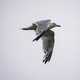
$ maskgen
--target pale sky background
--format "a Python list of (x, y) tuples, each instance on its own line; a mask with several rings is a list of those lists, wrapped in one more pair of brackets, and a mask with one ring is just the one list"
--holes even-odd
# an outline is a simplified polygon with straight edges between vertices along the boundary
[[(80, 0), (0, 0), (0, 80), (80, 80), (80, 35), (79, 37), (80, 33)], [(38, 41), (33, 43), (32, 40), (36, 37), (34, 31), (21, 31), (20, 28), (24, 26), (21, 25), (25, 24), (28, 26), (32, 24), (30, 23), (37, 21), (37, 20), (41, 20), (44, 19), (50, 19), (58, 24), (62, 25), (62, 27), (60, 28), (56, 28), (55, 31), (55, 46), (52, 57), (50, 63), (46, 64), (46, 65), (42, 63), (43, 55), (44, 55), (43, 52), (42, 47), (41, 40)], [(54, 53), (55, 55), (55, 60), (54, 57)], [(53, 29), (52, 29), (53, 31), (55, 30)]]

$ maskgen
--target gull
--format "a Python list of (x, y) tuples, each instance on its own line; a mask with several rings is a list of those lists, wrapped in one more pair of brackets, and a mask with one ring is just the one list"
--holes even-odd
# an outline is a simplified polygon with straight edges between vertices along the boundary
[(34, 41), (38, 41), (41, 37), (43, 45), (43, 49), (45, 54), (43, 59), (43, 63), (45, 63), (45, 64), (51, 60), (51, 58), (54, 46), (54, 42), (55, 42), (54, 38), (55, 36), (54, 31), (50, 30), (51, 29), (55, 27), (61, 27), (61, 26), (56, 24), (56, 23), (50, 21), (52, 20), (48, 19), (47, 20), (43, 20), (37, 21), (33, 23), (32, 24), (32, 25), (26, 28), (27, 27), (22, 28), (22, 30), (34, 30), (36, 33), (37, 37), (34, 39), (32, 40)]

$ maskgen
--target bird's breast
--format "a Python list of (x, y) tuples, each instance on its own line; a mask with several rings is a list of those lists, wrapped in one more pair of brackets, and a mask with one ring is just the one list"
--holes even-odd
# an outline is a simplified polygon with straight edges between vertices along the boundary
[(36, 35), (40, 35), (44, 30), (47, 30), (45, 28), (41, 27), (40, 27), (36, 29)]

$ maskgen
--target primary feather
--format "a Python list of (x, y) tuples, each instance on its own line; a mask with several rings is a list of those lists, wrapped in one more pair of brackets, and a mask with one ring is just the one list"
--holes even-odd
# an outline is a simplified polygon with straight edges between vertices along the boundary
[(43, 62), (46, 63), (50, 61), (52, 55), (54, 44), (54, 32), (50, 30), (49, 30), (43, 35), (42, 39), (43, 43), (43, 49), (45, 54)]

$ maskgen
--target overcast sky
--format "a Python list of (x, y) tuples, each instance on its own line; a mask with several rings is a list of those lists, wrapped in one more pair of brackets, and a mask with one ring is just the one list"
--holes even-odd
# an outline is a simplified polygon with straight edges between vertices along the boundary
[[(80, 30), (80, 0), (0, 0), (0, 80), (80, 80), (80, 36), (79, 38)], [(42, 48), (42, 43), (40, 39), (38, 42), (32, 42), (32, 41), (36, 36), (34, 31), (21, 31), (20, 28), (24, 27), (23, 24), (27, 25), (27, 28), (32, 23), (39, 20), (43, 20), (44, 19), (50, 19), (54, 22), (61, 25), (63, 27), (54, 29), (51, 30), (55, 31), (55, 46), (53, 51), (53, 55), (51, 59), (50, 63), (46, 64), (46, 65), (42, 63), (43, 56), (44, 54)], [(55, 59), (54, 57), (55, 54)]]

